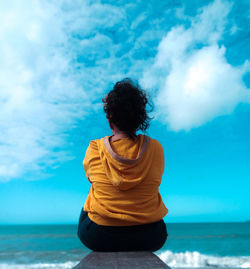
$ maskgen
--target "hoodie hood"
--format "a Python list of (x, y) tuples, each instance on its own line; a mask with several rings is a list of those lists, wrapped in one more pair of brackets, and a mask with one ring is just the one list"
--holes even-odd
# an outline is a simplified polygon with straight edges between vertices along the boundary
[[(138, 134), (136, 141), (132, 141), (132, 140), (128, 138), (124, 138), (110, 143), (110, 137), (112, 136), (107, 136), (99, 140), (99, 152), (104, 170), (108, 179), (112, 182), (113, 185), (117, 187), (121, 190), (127, 190), (132, 188), (141, 183), (144, 179), (146, 175), (152, 161), (151, 155), (148, 149), (150, 145), (151, 140), (149, 136)], [(133, 156), (133, 158), (127, 158), (123, 156)]]

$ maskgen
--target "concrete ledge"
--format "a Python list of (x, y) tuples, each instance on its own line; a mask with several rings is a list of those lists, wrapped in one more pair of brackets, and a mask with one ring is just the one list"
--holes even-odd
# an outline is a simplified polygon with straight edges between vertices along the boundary
[(144, 269), (148, 268), (157, 269), (170, 269), (161, 259), (151, 252), (92, 252), (80, 261), (81, 262), (72, 269), (134, 269)]

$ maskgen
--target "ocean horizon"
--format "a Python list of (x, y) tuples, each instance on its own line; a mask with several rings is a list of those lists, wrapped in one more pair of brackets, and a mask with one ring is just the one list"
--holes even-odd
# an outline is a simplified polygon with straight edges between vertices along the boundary
[[(2, 222), (4, 223), (0, 223), (0, 227), (5, 226), (47, 226), (45, 225), (54, 226), (72, 226), (77, 225), (77, 223), (65, 222), (60, 222), (42, 223), (44, 222), (38, 223), (6, 223)], [(250, 220), (236, 221), (178, 221), (170, 221), (166, 222), (164, 218), (164, 220), (165, 222), (169, 224), (201, 224), (220, 223), (250, 223)]]
[[(250, 221), (240, 222), (179, 223), (167, 223), (167, 228), (169, 236), (163, 247), (158, 251), (154, 253), (169, 266), (174, 268), (181, 267), (231, 268), (229, 267), (246, 268), (250, 268)], [(92, 251), (84, 246), (77, 237), (77, 224), (23, 224), (19, 225), (15, 224), (10, 225), (0, 225), (0, 268), (8, 269), (39, 268), (71, 268), (77, 264), (82, 259)]]

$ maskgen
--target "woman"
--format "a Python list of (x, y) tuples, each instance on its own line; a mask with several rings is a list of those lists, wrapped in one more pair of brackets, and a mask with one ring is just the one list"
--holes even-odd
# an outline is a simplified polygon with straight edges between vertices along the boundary
[(146, 106), (148, 102), (145, 92), (133, 84), (131, 80), (125, 79), (116, 83), (113, 89), (103, 98), (104, 108), (113, 135), (91, 141), (87, 150), (83, 163), (84, 169), (91, 186), (85, 205), (81, 212), (78, 227), (78, 237), (85, 246), (95, 251), (155, 251), (161, 248), (167, 239), (167, 231), (163, 218), (168, 211), (163, 202), (158, 190), (164, 169), (164, 154), (161, 144), (156, 140), (144, 135), (136, 135), (137, 130), (145, 131), (149, 125), (149, 118), (146, 111)]

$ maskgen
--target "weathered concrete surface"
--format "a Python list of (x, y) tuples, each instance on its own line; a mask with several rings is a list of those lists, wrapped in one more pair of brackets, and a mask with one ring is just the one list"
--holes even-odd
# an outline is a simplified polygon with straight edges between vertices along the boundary
[(72, 269), (144, 269), (148, 268), (157, 269), (171, 269), (154, 254), (151, 252), (92, 252), (84, 258), (80, 263)]

